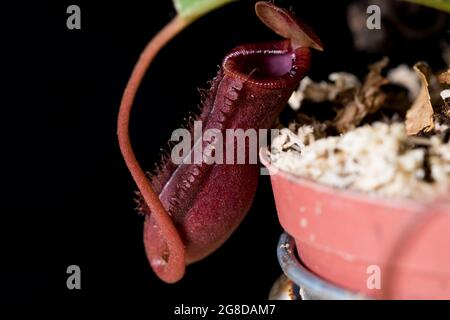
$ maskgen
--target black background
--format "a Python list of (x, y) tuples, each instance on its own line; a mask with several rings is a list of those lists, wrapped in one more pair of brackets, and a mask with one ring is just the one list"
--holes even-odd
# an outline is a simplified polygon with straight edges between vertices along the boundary
[[(1, 203), (0, 232), (2, 237), (0, 293), (9, 300), (25, 301), (43, 298), (96, 300), (103, 298), (142, 298), (152, 303), (156, 301), (182, 301), (265, 300), (273, 281), (281, 274), (275, 254), (277, 240), (281, 232), (277, 219), (269, 179), (262, 176), (253, 207), (243, 223), (223, 247), (203, 261), (190, 266), (184, 279), (175, 285), (164, 284), (153, 274), (144, 254), (142, 239), (142, 217), (135, 213), (133, 198), (134, 184), (122, 160), (116, 141), (116, 119), (121, 95), (133, 66), (146, 43), (175, 13), (170, 0), (112, 2), (103, 1), (61, 1), (57, 4), (19, 2), (13, 6), (3, 4), (0, 12), (1, 136)], [(190, 110), (196, 111), (199, 100), (198, 87), (206, 87), (206, 82), (214, 76), (224, 55), (237, 44), (277, 38), (254, 17), (253, 1), (241, 0), (203, 18), (184, 31), (162, 51), (150, 68), (136, 100), (132, 117), (131, 136), (138, 158), (145, 168), (150, 169), (159, 158), (159, 151)], [(310, 76), (314, 79), (325, 79), (330, 72), (343, 70), (364, 74), (367, 63), (382, 58), (381, 54), (355, 53), (346, 21), (346, 1), (275, 1), (280, 6), (290, 7), (317, 32), (325, 45), (325, 53), (314, 53)], [(394, 65), (398, 62), (412, 63), (420, 59), (429, 59), (437, 50), (436, 41), (430, 41), (431, 47), (418, 43), (398, 46), (391, 53)], [(82, 274), (82, 289), (69, 291), (66, 287), (66, 267), (72, 264), (80, 265)], [(77, 3), (81, 9), (82, 30), (67, 30), (66, 25), (66, 7)], [(442, 61), (434, 59), (436, 65), (442, 68)]]

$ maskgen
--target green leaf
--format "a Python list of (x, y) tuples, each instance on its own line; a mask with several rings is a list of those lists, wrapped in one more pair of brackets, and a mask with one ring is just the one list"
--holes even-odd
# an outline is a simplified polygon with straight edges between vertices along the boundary
[(207, 13), (235, 0), (173, 0), (174, 4), (179, 16), (183, 19), (190, 22), (206, 14)]
[(426, 6), (443, 11), (445, 11), (450, 13), (450, 0), (405, 0), (407, 1), (419, 4)]

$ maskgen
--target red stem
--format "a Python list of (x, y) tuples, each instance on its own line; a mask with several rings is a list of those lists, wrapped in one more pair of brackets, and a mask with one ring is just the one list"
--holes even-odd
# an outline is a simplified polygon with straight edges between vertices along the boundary
[(118, 127), (117, 132), (120, 149), (126, 164), (139, 190), (159, 228), (163, 237), (166, 241), (169, 253), (169, 258), (165, 268), (153, 268), (160, 278), (168, 283), (172, 283), (177, 281), (183, 277), (185, 270), (185, 251), (183, 243), (177, 230), (172, 220), (163, 206), (158, 196), (153, 190), (145, 173), (140, 166), (137, 160), (130, 142), (129, 133), (128, 129), (131, 109), (136, 93), (145, 74), (150, 64), (159, 51), (188, 24), (177, 16), (164, 27), (147, 45), (134, 68), (126, 87), (122, 98), (118, 118)]

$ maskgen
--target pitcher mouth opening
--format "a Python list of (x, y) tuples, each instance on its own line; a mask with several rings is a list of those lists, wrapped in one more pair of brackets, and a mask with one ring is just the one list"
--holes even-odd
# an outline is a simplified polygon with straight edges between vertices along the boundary
[(289, 41), (281, 41), (259, 44), (257, 48), (253, 45), (245, 45), (237, 48), (230, 53), (224, 60), (222, 65), (225, 73), (238, 78), (249, 84), (267, 88), (283, 88), (295, 83), (305, 74), (309, 67), (310, 57), (310, 50), (307, 48), (292, 49)]

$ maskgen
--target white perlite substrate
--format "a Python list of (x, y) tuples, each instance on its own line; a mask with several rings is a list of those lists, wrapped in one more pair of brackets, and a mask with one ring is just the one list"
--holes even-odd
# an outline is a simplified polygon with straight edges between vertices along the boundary
[[(448, 189), (450, 170), (450, 144), (442, 142), (438, 135), (429, 139), (422, 138), (422, 142), (430, 147), (428, 156), (425, 148), (410, 148), (412, 138), (408, 138), (404, 124), (400, 123), (389, 124), (377, 122), (372, 124), (359, 127), (340, 136), (332, 136), (320, 139), (315, 138), (313, 127), (306, 125), (299, 127), (296, 133), (286, 128), (282, 129), (279, 136), (274, 139), (271, 148), (271, 160), (276, 167), (294, 174), (314, 180), (320, 183), (339, 188), (363, 191), (367, 193), (390, 197), (413, 198), (431, 197)], [(424, 163), (428, 159), (432, 182), (424, 180), (425, 174)]]

